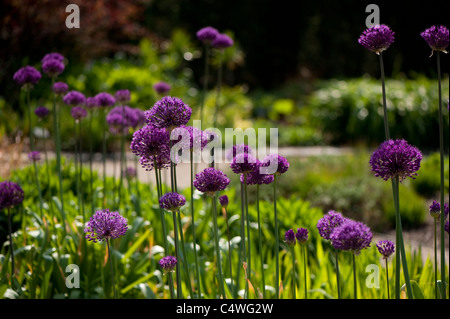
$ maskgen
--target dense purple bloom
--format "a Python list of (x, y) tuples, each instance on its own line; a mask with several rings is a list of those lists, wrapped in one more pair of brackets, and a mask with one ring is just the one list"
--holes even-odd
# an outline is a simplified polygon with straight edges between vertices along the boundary
[(186, 201), (185, 197), (182, 195), (175, 192), (169, 192), (165, 194), (160, 198), (159, 203), (160, 207), (169, 211), (174, 212), (178, 211), (181, 207), (185, 205)]
[(424, 39), (433, 51), (441, 51), (447, 53), (446, 49), (449, 45), (449, 31), (446, 27), (441, 25), (442, 26), (433, 26), (427, 29), (421, 33), (422, 38)]
[(422, 158), (421, 152), (415, 147), (410, 145), (403, 139), (398, 139), (396, 140), (388, 140), (382, 143), (373, 153), (370, 160), (370, 164), (376, 177), (380, 177), (386, 180), (393, 178), (399, 177), (400, 182), (407, 177), (415, 178), (419, 169)]
[(98, 241), (101, 241), (118, 238), (124, 235), (128, 229), (127, 220), (117, 212), (110, 212), (109, 209), (97, 210), (94, 215), (90, 219), (87, 223), (84, 231), (86, 234), (86, 239), (95, 243)]
[(290, 165), (286, 158), (277, 154), (268, 154), (261, 162), (261, 168), (262, 166), (261, 172), (267, 174), (273, 174), (280, 175), (285, 173), (289, 169)]
[(299, 244), (305, 244), (308, 239), (308, 230), (305, 228), (298, 228), (297, 230), (297, 234), (296, 232), (295, 237)]
[(75, 120), (79, 120), (87, 116), (87, 110), (82, 107), (78, 106), (74, 106), (71, 110), (71, 114), (72, 116)]
[(214, 40), (212, 42), (212, 46), (217, 49), (225, 49), (232, 46), (234, 43), (232, 39), (226, 34), (218, 34)]
[(36, 108), (35, 111), (36, 116), (37, 116), (42, 119), (48, 116), (49, 112), (50, 112), (49, 109), (44, 106), (40, 106)]
[(153, 89), (159, 94), (162, 95), (166, 95), (171, 89), (171, 85), (168, 83), (163, 81), (159, 81), (161, 82), (158, 82), (153, 85)]
[(27, 154), (29, 160), (33, 162), (35, 162), (40, 161), (41, 157), (41, 155), (39, 151), (32, 151)]
[[(206, 133), (200, 130), (199, 128), (191, 126), (182, 125), (172, 130), (171, 135), (172, 139), (177, 143), (181, 142), (181, 148), (186, 149), (194, 149), (199, 150), (197, 149), (203, 150), (206, 146), (208, 142), (208, 138)], [(178, 137), (178, 140), (173, 138)]]
[(63, 62), (64, 60), (64, 56), (59, 53), (55, 52), (51, 52), (53, 53), (49, 53), (44, 56), (41, 61), (43, 63), (48, 60), (56, 60), (60, 62)]
[(199, 40), (206, 43), (212, 43), (219, 34), (219, 32), (217, 29), (210, 26), (207, 26), (197, 31), (196, 35)]
[(51, 77), (54, 77), (62, 73), (65, 68), (65, 66), (63, 62), (56, 59), (48, 59), (42, 62), (42, 69), (45, 73)]
[(176, 267), (177, 261), (176, 257), (172, 256), (167, 256), (160, 259), (159, 264), (162, 269), (163, 269), (164, 273), (166, 273), (174, 271), (175, 267)]
[(97, 100), (99, 106), (102, 107), (106, 107), (113, 106), (115, 103), (115, 98), (110, 94), (106, 92), (100, 92), (102, 93), (98, 93), (95, 97)]
[(230, 167), (234, 173), (239, 174), (246, 174), (251, 172), (254, 170), (259, 167), (258, 161), (253, 155), (246, 153), (241, 153), (235, 156), (230, 166)]
[(231, 161), (235, 158), (237, 154), (244, 153), (254, 154), (250, 146), (245, 144), (236, 144), (234, 145), (226, 151), (226, 159), (230, 161)]
[(140, 165), (147, 170), (153, 170), (156, 161), (156, 168), (162, 168), (169, 167), (171, 163), (170, 160), (170, 151), (169, 146), (170, 140), (170, 136), (166, 129), (157, 128), (151, 125), (147, 125), (134, 132), (130, 146), (130, 148), (135, 155), (140, 156)]
[(205, 169), (196, 175), (193, 183), (196, 189), (207, 194), (209, 196), (213, 196), (217, 191), (221, 191), (225, 189), (228, 185), (230, 183), (230, 179), (223, 172), (212, 167), (210, 167)]
[(11, 208), (14, 206), (20, 205), (23, 201), (24, 197), (24, 192), (21, 187), (17, 184), (13, 182), (9, 181), (0, 182), (0, 210)]
[(383, 258), (386, 259), (395, 252), (395, 246), (393, 242), (388, 240), (380, 240), (376, 245), (377, 248), (380, 254), (383, 255)]
[(116, 106), (110, 110), (106, 117), (106, 120), (110, 128), (111, 133), (115, 134), (128, 133), (128, 130), (132, 127), (136, 127), (138, 120), (136, 111), (128, 106)]
[(24, 89), (28, 89), (30, 88), (37, 83), (38, 83), (41, 78), (41, 74), (38, 70), (31, 66), (26, 66), (21, 68), (17, 71), (15, 73), (13, 76), (13, 80)]
[(98, 102), (96, 98), (97, 97), (87, 97), (85, 101), (85, 105), (88, 109), (92, 109), (99, 106)]
[(126, 89), (122, 90), (120, 90), (116, 91), (115, 96), (114, 94), (115, 101), (121, 105), (122, 105), (130, 101), (131, 98), (130, 91)]
[(129, 118), (130, 124), (131, 127), (134, 128), (141, 126), (146, 123), (145, 111), (142, 110), (138, 108), (133, 108), (132, 111), (134, 112), (134, 116), (133, 116)]
[(336, 227), (340, 225), (344, 222), (345, 218), (343, 217), (341, 213), (330, 210), (327, 214), (318, 221), (317, 226), (320, 236), (325, 239), (328, 240), (330, 239), (330, 236), (334, 229)]
[[(434, 218), (439, 218), (441, 213), (441, 206), (440, 202), (434, 200), (430, 206), (429, 207), (429, 211), (430, 215)], [(447, 219), (447, 218), (449, 214), (449, 207), (447, 203), (444, 203), (444, 220)]]
[(73, 90), (73, 91), (68, 92), (63, 98), (63, 102), (68, 105), (72, 105), (76, 106), (83, 105), (85, 102), (85, 97), (83, 93), (76, 91)]
[(333, 232), (331, 233), (330, 238), (331, 243), (335, 249), (352, 252), (353, 254), (358, 255), (362, 249), (370, 247), (371, 241), (373, 237), (372, 233), (369, 227), (364, 224), (365, 223), (355, 221), (350, 219), (346, 219), (342, 224), (334, 228)]
[(365, 30), (361, 35), (358, 40), (359, 43), (365, 47), (365, 48), (378, 54), (387, 49), (394, 41), (394, 33), (388, 26), (384, 25), (376, 25), (372, 27)]
[(261, 162), (258, 159), (256, 164), (257, 164), (253, 170), (245, 176), (241, 173), (240, 180), (243, 184), (244, 183), (246, 179), (246, 184), (249, 185), (257, 185), (268, 184), (272, 183), (274, 179), (274, 175), (270, 174), (264, 174), (260, 173)]
[(156, 102), (152, 108), (146, 112), (147, 123), (155, 126), (161, 128), (166, 128), (170, 131), (177, 127), (182, 125), (186, 125), (189, 121), (191, 116), (192, 110), (189, 106), (184, 103), (181, 99), (174, 97), (166, 96)]
[(219, 202), (222, 207), (227, 208), (228, 204), (229, 204), (229, 200), (227, 195), (221, 195), (223, 196), (219, 196)]
[(62, 95), (68, 92), (68, 85), (66, 83), (62, 82), (55, 82), (52, 87), (52, 91), (56, 94), (58, 95)]
[(284, 240), (286, 244), (290, 247), (294, 247), (296, 243), (296, 239), (294, 231), (291, 229), (289, 229), (285, 234), (285, 240)]

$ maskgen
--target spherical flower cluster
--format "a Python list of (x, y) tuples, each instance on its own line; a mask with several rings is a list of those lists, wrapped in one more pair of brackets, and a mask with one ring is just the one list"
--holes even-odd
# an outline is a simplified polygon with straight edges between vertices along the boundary
[(138, 108), (135, 108), (131, 110), (135, 111), (133, 112), (135, 113), (133, 117), (130, 117), (130, 123), (129, 123), (132, 128), (136, 128), (145, 124), (146, 120), (145, 113), (146, 112)]
[(383, 259), (386, 259), (395, 252), (395, 247), (394, 243), (388, 240), (380, 240), (376, 245), (377, 248), (379, 252), (383, 257)]
[(87, 110), (82, 107), (78, 106), (74, 106), (71, 110), (71, 114), (74, 119), (78, 121), (87, 116)]
[(227, 150), (226, 155), (226, 159), (230, 161), (232, 161), (238, 154), (242, 153), (246, 153), (253, 154), (253, 152), (250, 146), (245, 144), (236, 144)]
[(361, 35), (358, 40), (359, 43), (367, 49), (374, 52), (378, 54), (387, 49), (394, 41), (394, 33), (388, 26), (384, 25), (376, 25), (372, 27), (365, 30)]
[(92, 109), (99, 106), (99, 104), (95, 96), (93, 97), (87, 97), (85, 101), (85, 105), (88, 109)]
[(51, 77), (55, 77), (63, 72), (65, 68), (65, 66), (63, 62), (57, 59), (47, 59), (42, 62), (42, 71)]
[(210, 26), (207, 26), (197, 31), (196, 35), (199, 40), (205, 43), (209, 43), (208, 44), (212, 43), (219, 34), (219, 32), (217, 29)]
[(185, 197), (182, 195), (175, 192), (170, 192), (165, 194), (160, 198), (159, 203), (160, 207), (169, 211), (173, 212), (177, 212), (181, 207), (185, 205), (186, 201)]
[(415, 178), (419, 169), (422, 158), (421, 152), (416, 147), (409, 145), (404, 139), (399, 139), (397, 140), (388, 140), (382, 143), (373, 153), (370, 160), (370, 164), (376, 177), (380, 177), (386, 180), (398, 177), (400, 182), (407, 177)]
[(31, 89), (34, 85), (38, 83), (41, 78), (41, 74), (38, 70), (31, 66), (27, 66), (20, 68), (18, 71), (17, 70), (13, 76), (13, 80), (24, 89), (26, 90)]
[[(430, 206), (429, 207), (429, 212), (432, 218), (439, 218), (441, 213), (441, 206), (440, 202), (434, 200)], [(447, 203), (444, 203), (444, 220), (446, 220), (449, 214), (449, 207)]]
[(140, 163), (145, 170), (152, 170), (156, 163), (156, 168), (160, 168), (169, 167), (171, 163), (170, 160), (170, 150), (169, 148), (170, 136), (166, 129), (157, 128), (150, 125), (146, 125), (133, 133), (132, 142), (131, 140), (130, 148), (135, 155), (140, 156)]
[(246, 179), (246, 184), (249, 185), (259, 185), (268, 184), (272, 183), (274, 179), (274, 175), (270, 174), (262, 174), (260, 171), (261, 166), (261, 162), (257, 160), (257, 164), (253, 170), (245, 176), (241, 173), (240, 180), (243, 184), (244, 183)]
[(167, 95), (171, 89), (171, 85), (169, 83), (162, 81), (158, 82), (153, 85), (153, 88), (157, 94), (162, 95)]
[(330, 210), (327, 214), (318, 221), (317, 226), (320, 236), (325, 239), (328, 240), (330, 239), (330, 236), (334, 229), (336, 227), (340, 225), (344, 222), (345, 218), (343, 217), (341, 213)]
[(361, 251), (363, 249), (370, 247), (371, 241), (373, 237), (372, 233), (369, 227), (364, 224), (365, 223), (355, 221), (350, 219), (346, 219), (342, 224), (334, 228), (330, 236), (330, 241), (334, 248), (340, 250), (345, 251), (349, 251), (356, 255), (358, 255)]
[(118, 90), (114, 95), (115, 102), (120, 103), (118, 104), (122, 105), (130, 101), (131, 99), (131, 95), (129, 90), (125, 89), (123, 90)]
[(36, 108), (35, 111), (36, 116), (37, 116), (41, 119), (42, 119), (48, 116), (50, 112), (49, 109), (44, 106), (40, 106)]
[(127, 106), (116, 106), (110, 110), (106, 117), (106, 121), (110, 127), (110, 133), (115, 134), (128, 133), (129, 129), (137, 126), (139, 122), (138, 114), (134, 109)]
[(305, 228), (298, 228), (297, 230), (297, 234), (296, 232), (295, 237), (299, 244), (305, 244), (307, 242), (308, 238), (308, 230)]
[(106, 92), (100, 92), (95, 96), (96, 100), (97, 98), (98, 106), (102, 107), (106, 107), (113, 106), (115, 103), (115, 98), (110, 94)]
[(31, 162), (36, 162), (41, 160), (41, 155), (39, 151), (32, 151), (27, 154), (28, 158)]
[(208, 142), (207, 134), (196, 127), (190, 126), (182, 125), (172, 130), (171, 135), (173, 140), (177, 135), (179, 139), (175, 141), (175, 143), (182, 142), (182, 148), (193, 149), (198, 149), (203, 150), (206, 146)]
[(9, 181), (0, 182), (0, 210), (12, 208), (13, 207), (19, 205), (23, 202), (24, 196), (24, 192), (21, 187), (17, 184), (13, 182)]
[(232, 162), (230, 165), (231, 170), (235, 173), (238, 174), (246, 174), (251, 172), (254, 170), (259, 167), (259, 166), (258, 162), (256, 158), (250, 154), (246, 153), (240, 153), (234, 157)]
[(231, 180), (223, 172), (212, 167), (210, 167), (205, 169), (196, 175), (193, 183), (195, 188), (201, 192), (205, 193), (209, 196), (214, 196), (216, 192), (222, 191), (227, 187)]
[(174, 97), (166, 96), (161, 99), (155, 103), (153, 107), (145, 113), (146, 117), (147, 123), (159, 128), (166, 128), (170, 131), (177, 127), (181, 125), (186, 125), (189, 121), (191, 116), (192, 110), (189, 106), (184, 103), (181, 99)]
[(232, 46), (234, 43), (232, 39), (226, 34), (218, 34), (214, 40), (212, 42), (212, 46), (217, 49), (225, 49)]
[(46, 54), (42, 59), (41, 62), (42, 63), (46, 62), (44, 61), (52, 60), (56, 60), (60, 62), (63, 62), (64, 60), (64, 56), (59, 53), (55, 52), (54, 52)]
[(84, 104), (86, 99), (83, 93), (76, 91), (73, 90), (73, 91), (68, 92), (63, 98), (63, 102), (68, 105), (79, 106)]
[(165, 274), (169, 272), (173, 272), (176, 266), (177, 262), (177, 261), (176, 257), (172, 256), (167, 256), (160, 259), (159, 264), (162, 269), (163, 269), (164, 273)]
[(449, 31), (446, 27), (441, 25), (442, 26), (433, 26), (427, 29), (420, 34), (430, 47), (432, 51), (441, 51), (447, 53), (446, 49), (449, 45)]
[(261, 161), (262, 173), (267, 174), (271, 174), (280, 175), (285, 173), (289, 169), (290, 165), (286, 158), (277, 154), (270, 154), (267, 156)]
[(109, 209), (97, 210), (94, 215), (90, 219), (87, 223), (84, 231), (86, 234), (86, 239), (95, 243), (99, 241), (114, 239), (118, 238), (124, 235), (128, 229), (127, 220), (117, 212), (110, 212)]
[(219, 196), (219, 202), (222, 207), (227, 208), (228, 204), (229, 204), (229, 200), (227, 195), (221, 195), (223, 196)]
[(66, 83), (62, 82), (55, 82), (52, 87), (52, 90), (55, 94), (60, 95), (66, 94), (68, 91), (68, 85)]
[(296, 243), (296, 239), (294, 231), (291, 229), (289, 229), (285, 234), (285, 240), (284, 240), (286, 244), (290, 247), (294, 247)]

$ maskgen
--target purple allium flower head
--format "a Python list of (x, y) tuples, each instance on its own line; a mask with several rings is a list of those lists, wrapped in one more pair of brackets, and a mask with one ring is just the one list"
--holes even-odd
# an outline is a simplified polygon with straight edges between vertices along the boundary
[[(441, 213), (441, 206), (440, 202), (434, 200), (430, 206), (429, 207), (429, 211), (430, 215), (434, 218), (439, 218)], [(444, 220), (447, 219), (447, 218), (449, 214), (449, 207), (447, 203), (444, 203)]]
[(333, 232), (331, 233), (330, 238), (331, 243), (335, 249), (352, 252), (353, 254), (358, 255), (362, 249), (370, 247), (371, 241), (373, 237), (372, 233), (369, 227), (364, 224), (365, 223), (355, 221), (350, 219), (346, 219), (342, 224), (334, 228)]
[(55, 59), (48, 59), (42, 62), (42, 71), (51, 77), (55, 77), (63, 72), (65, 68), (65, 66), (63, 62), (59, 60)]
[(196, 175), (193, 183), (195, 188), (201, 192), (205, 193), (209, 196), (214, 196), (217, 191), (223, 191), (227, 187), (231, 180), (223, 172), (212, 167), (210, 167), (205, 169)]
[(171, 89), (171, 85), (169, 83), (162, 81), (158, 82), (153, 85), (153, 88), (157, 94), (163, 95), (167, 95)]
[(197, 31), (196, 35), (199, 40), (205, 43), (209, 43), (208, 44), (212, 43), (219, 34), (219, 32), (217, 29), (210, 26), (207, 26)]
[(63, 102), (68, 105), (79, 106), (84, 104), (86, 99), (85, 98), (84, 94), (80, 93), (82, 92), (74, 91), (75, 90), (68, 92), (63, 98)]
[(86, 234), (86, 239), (95, 243), (101, 241), (118, 238), (124, 235), (128, 229), (127, 220), (117, 212), (110, 212), (109, 209), (97, 210), (94, 215), (90, 219), (87, 223), (84, 231)]
[(232, 161), (238, 154), (242, 153), (246, 153), (253, 154), (253, 152), (250, 146), (245, 144), (236, 144), (234, 145), (226, 151), (226, 159), (230, 161)]
[(182, 195), (175, 192), (169, 192), (165, 194), (160, 198), (159, 203), (160, 207), (169, 211), (173, 212), (177, 212), (181, 207), (185, 205), (186, 201), (185, 197)]
[[(274, 179), (274, 175), (270, 174), (263, 174), (260, 172), (261, 162), (257, 159), (257, 164), (254, 169), (254, 170), (247, 174), (246, 179), (247, 186), (248, 185), (257, 185), (268, 184), (272, 183)], [(245, 182), (245, 178), (243, 174), (241, 174), (240, 179), (240, 180), (243, 184)]]
[(31, 162), (35, 162), (40, 161), (41, 157), (41, 155), (39, 151), (32, 151), (27, 154), (28, 158)]
[(115, 134), (128, 133), (129, 128), (134, 127), (138, 121), (137, 114), (134, 109), (133, 109), (128, 106), (116, 106), (110, 110), (106, 117), (106, 121), (110, 127), (110, 133)]
[(449, 221), (448, 219), (445, 223), (444, 228), (444, 229), (448, 234), (449, 232)]
[(161, 128), (166, 128), (170, 131), (177, 127), (181, 125), (186, 125), (189, 121), (191, 116), (192, 110), (189, 106), (184, 103), (181, 99), (174, 97), (166, 96), (161, 99), (155, 103), (153, 107), (145, 113), (146, 115), (147, 123), (155, 126)]
[(230, 167), (235, 174), (246, 174), (251, 172), (257, 168), (259, 167), (259, 165), (258, 161), (253, 155), (246, 153), (241, 153), (235, 156), (230, 166)]
[[(171, 135), (173, 140), (177, 143), (182, 142), (181, 147), (185, 149), (199, 149), (203, 150), (206, 145), (207, 145), (208, 141), (206, 134), (198, 128), (191, 126), (182, 125), (172, 130)], [(178, 136), (177, 140), (173, 139)]]
[(130, 101), (131, 99), (131, 95), (129, 90), (125, 89), (123, 90), (119, 90), (114, 94), (115, 102), (120, 103), (118, 104), (122, 105)]
[(69, 88), (67, 84), (63, 82), (55, 82), (52, 87), (52, 91), (56, 94), (58, 95), (62, 95), (68, 92), (68, 88)]
[(31, 66), (26, 66), (21, 68), (17, 71), (15, 73), (13, 76), (13, 80), (24, 89), (31, 89), (34, 85), (38, 83), (41, 78), (41, 74), (38, 70)]
[(380, 254), (383, 255), (383, 259), (386, 259), (395, 252), (395, 246), (393, 242), (388, 240), (380, 240), (376, 245), (377, 248)]
[(223, 196), (219, 196), (219, 202), (222, 207), (227, 208), (228, 204), (229, 204), (229, 200), (227, 195), (221, 195)]
[(87, 116), (87, 110), (82, 107), (78, 106), (73, 106), (71, 110), (71, 114), (74, 119), (78, 121)]
[(367, 49), (374, 52), (378, 54), (387, 49), (394, 41), (394, 33), (388, 26), (384, 25), (376, 25), (372, 27), (365, 30), (359, 37), (358, 42)]
[(95, 96), (93, 97), (87, 97), (85, 101), (85, 105), (88, 109), (92, 109), (99, 106), (98, 102)]
[(155, 161), (158, 169), (170, 166), (170, 151), (169, 146), (170, 140), (170, 136), (166, 129), (157, 128), (150, 125), (146, 125), (133, 133), (132, 142), (131, 140), (130, 148), (135, 155), (140, 156), (140, 165), (147, 170), (152, 170), (155, 165)]
[(64, 56), (59, 53), (55, 52), (54, 52), (46, 54), (43, 58), (42, 57), (41, 63), (43, 63), (48, 60), (56, 60), (60, 62), (63, 62), (64, 60)]
[(433, 26), (427, 29), (420, 34), (430, 47), (432, 51), (441, 51), (447, 53), (446, 49), (449, 45), (449, 31), (446, 27), (441, 25), (442, 26)]
[(395, 140), (388, 140), (382, 143), (373, 153), (369, 162), (376, 177), (380, 177), (386, 180), (397, 177), (401, 181), (407, 177), (415, 178), (418, 174), (415, 172), (419, 170), (422, 157), (421, 152), (416, 147), (409, 145), (404, 139), (399, 139)]
[(98, 102), (98, 105), (101, 107), (106, 107), (113, 106), (115, 103), (115, 98), (110, 94), (106, 92), (100, 92), (95, 96)]
[(261, 172), (265, 174), (273, 174), (280, 175), (285, 173), (289, 169), (290, 165), (286, 158), (275, 153), (274, 154), (270, 154), (265, 157), (261, 162), (261, 168), (262, 166)]
[(294, 231), (291, 229), (289, 229), (285, 234), (285, 240), (284, 240), (286, 244), (290, 247), (294, 247), (296, 243), (296, 239)]
[(13, 182), (9, 181), (0, 182), (0, 210), (11, 208), (15, 206), (19, 205), (23, 202), (24, 196), (24, 192), (21, 187), (17, 184)]
[(36, 108), (35, 111), (36, 116), (37, 116), (42, 119), (48, 116), (50, 112), (49, 109), (44, 106), (40, 106)]
[(146, 121), (145, 113), (146, 112), (138, 108), (135, 108), (131, 110), (134, 112), (134, 116), (129, 118), (130, 122), (130, 126), (134, 128), (144, 125)]
[(223, 34), (218, 34), (214, 40), (212, 42), (212, 46), (217, 49), (225, 49), (232, 46), (234, 43), (232, 39), (226, 34), (225, 34), (221, 33)]
[(325, 239), (328, 240), (330, 239), (330, 236), (334, 229), (336, 227), (343, 223), (345, 219), (342, 215), (342, 214), (333, 210), (330, 210), (327, 214), (318, 221), (317, 226), (320, 236)]
[(176, 257), (172, 256), (167, 256), (162, 258), (161, 258), (159, 262), (160, 267), (162, 268), (165, 274), (169, 272), (173, 272), (175, 269), (177, 262), (177, 261)]
[(303, 244), (307, 242), (308, 238), (308, 230), (305, 228), (298, 228), (297, 230), (297, 234), (296, 232), (295, 237), (299, 244)]

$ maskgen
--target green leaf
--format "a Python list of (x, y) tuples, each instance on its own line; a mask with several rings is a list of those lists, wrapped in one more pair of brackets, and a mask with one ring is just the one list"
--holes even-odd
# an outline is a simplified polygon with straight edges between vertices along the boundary
[(143, 242), (145, 240), (148, 238), (151, 232), (151, 229), (147, 229), (147, 231), (136, 240), (133, 244), (123, 256), (124, 260), (128, 260), (129, 258), (133, 253)]

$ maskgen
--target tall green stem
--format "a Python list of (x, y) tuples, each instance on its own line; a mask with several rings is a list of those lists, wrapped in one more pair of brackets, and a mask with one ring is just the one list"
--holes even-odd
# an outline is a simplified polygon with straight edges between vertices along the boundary
[(382, 89), (383, 106), (384, 118), (384, 122), (385, 136), (386, 140), (390, 139), (389, 129), (389, 125), (387, 113), (386, 91), (385, 88), (385, 81), (384, 66), (383, 59), (381, 51), (379, 54), (380, 68), (381, 73)]
[(194, 299), (194, 296), (191, 283), (191, 279), (190, 274), (188, 262), (188, 257), (186, 253), (185, 246), (183, 230), (181, 220), (180, 214), (181, 214), (179, 210), (177, 216), (179, 227), (180, 243), (184, 259), (183, 261), (184, 269), (187, 279), (187, 284), (191, 299)]
[(304, 244), (302, 246), (304, 258), (303, 268), (304, 266), (304, 283), (305, 295), (305, 299), (308, 299), (307, 294), (307, 246), (308, 245)]
[[(232, 277), (232, 255), (231, 240), (229, 228), (228, 218), (227, 209), (224, 207), (223, 206), (224, 215), (226, 223), (227, 230), (228, 254), (229, 269), (230, 273), (231, 286), (233, 286)], [(232, 289), (231, 289), (232, 291), (234, 290)]]
[(352, 253), (353, 267), (353, 271), (354, 287), (354, 298), (357, 299), (357, 288), (356, 271), (356, 261), (355, 254)]
[(191, 213), (191, 218), (192, 228), (193, 238), (194, 258), (196, 270), (197, 282), (197, 288), (198, 290), (197, 295), (200, 300), (201, 298), (201, 280), (200, 276), (198, 260), (197, 255), (196, 232), (195, 228), (194, 211), (194, 187), (193, 183), (194, 177), (193, 152), (193, 151), (191, 148), (190, 153), (190, 173), (191, 177), (190, 181), (191, 201), (190, 205)]
[(434, 276), (435, 278), (434, 282), (435, 288), (435, 299), (438, 299), (438, 288), (437, 277), (438, 271), (437, 252), (437, 218), (433, 218), (434, 220), (434, 246), (435, 268), (435, 272)]
[(214, 233), (214, 237), (216, 252), (217, 258), (218, 272), (219, 288), (223, 299), (226, 299), (226, 295), (224, 285), (223, 275), (222, 268), (220, 252), (219, 239), (219, 234), (217, 220), (217, 193), (212, 197), (213, 207), (213, 217)]
[(339, 266), (338, 251), (339, 250), (335, 249), (335, 253), (336, 269), (336, 277), (337, 287), (338, 299), (341, 299), (340, 290), (340, 283), (339, 276), (340, 278), (339, 270)]
[(175, 252), (175, 256), (177, 260), (178, 261), (176, 266), (177, 294), (177, 299), (182, 299), (181, 275), (181, 270), (179, 264), (180, 262), (178, 246), (179, 245), (178, 240), (178, 230), (176, 216), (176, 212), (172, 212), (173, 217), (174, 233)]
[(106, 115), (106, 108), (102, 106), (102, 111), (101, 115), (102, 119), (102, 154), (103, 174), (103, 204), (106, 205), (106, 201), (107, 195), (106, 196), (107, 191), (106, 174), (106, 130), (107, 126)]
[(12, 225), (11, 208), (9, 207), (7, 208), (8, 216), (8, 229), (10, 245), (11, 265), (11, 283), (13, 283), (13, 279), (15, 274), (15, 267), (14, 250), (13, 246), (12, 229)]
[(388, 299), (390, 299), (389, 285), (389, 281), (388, 266), (388, 262), (387, 258), (385, 258), (386, 268), (386, 283), (387, 291)]
[(219, 110), (219, 102), (221, 93), (222, 79), (222, 74), (223, 60), (222, 62), (223, 56), (223, 50), (220, 50), (220, 54), (218, 71), (217, 84), (217, 92), (215, 104), (215, 108), (213, 120), (213, 127), (216, 128), (217, 126), (217, 118)]
[(113, 289), (114, 293), (114, 298), (117, 299), (117, 295), (115, 285), (115, 278), (114, 271), (112, 263), (112, 258), (110, 248), (110, 244), (109, 239), (106, 240), (107, 244), (108, 256), (110, 267), (112, 282)]
[(275, 288), (276, 294), (275, 298), (279, 300), (279, 240), (278, 227), (277, 206), (277, 195), (276, 180), (277, 176), (278, 175), (274, 174), (274, 179), (273, 183), (274, 187), (273, 190), (274, 194), (273, 198), (274, 204), (274, 212), (275, 242), (275, 249), (276, 269), (276, 273)]
[[(241, 244), (241, 254), (243, 258), (242, 261), (245, 262), (247, 261), (246, 240), (245, 237), (245, 201), (244, 186), (242, 181), (241, 183), (241, 222), (240, 226)], [(249, 288), (248, 281), (245, 281), (245, 291), (244, 298), (248, 298), (248, 292)], [(239, 266), (238, 275), (241, 266), (240, 264)]]
[(295, 254), (294, 247), (291, 247), (292, 263), (292, 293), (293, 299), (296, 299), (296, 288), (295, 284), (296, 280), (295, 271)]
[[(93, 184), (93, 139), (89, 137), (89, 161), (90, 181), (90, 193), (92, 197), (91, 202), (91, 212), (95, 211), (94, 193)], [(93, 114), (94, 110), (90, 108), (89, 113), (88, 132), (88, 136), (92, 136), (92, 124)]]
[(439, 123), (440, 145), (440, 198), (441, 210), (440, 227), (441, 255), (441, 283), (442, 281), (441, 290), (441, 298), (446, 300), (445, 267), (445, 231), (444, 227), (445, 223), (444, 208), (444, 192), (445, 194), (444, 183), (445, 178), (444, 175), (444, 137), (443, 126), (442, 103), (441, 79), (440, 52), (441, 51), (437, 51), (437, 66), (438, 80), (439, 102)]
[(248, 174), (244, 173), (244, 186), (245, 206), (246, 219), (247, 235), (247, 242), (248, 252), (247, 273), (247, 277), (250, 282), (251, 282), (251, 274), (252, 270), (251, 265), (251, 244), (250, 223), (248, 207), (248, 201), (247, 180), (247, 175)]
[(259, 184), (257, 184), (256, 187), (256, 206), (258, 222), (258, 237), (260, 256), (260, 262), (262, 281), (262, 292), (264, 300), (266, 298), (265, 287), (264, 263), (264, 262), (262, 246), (262, 232), (260, 218), (259, 197)]

